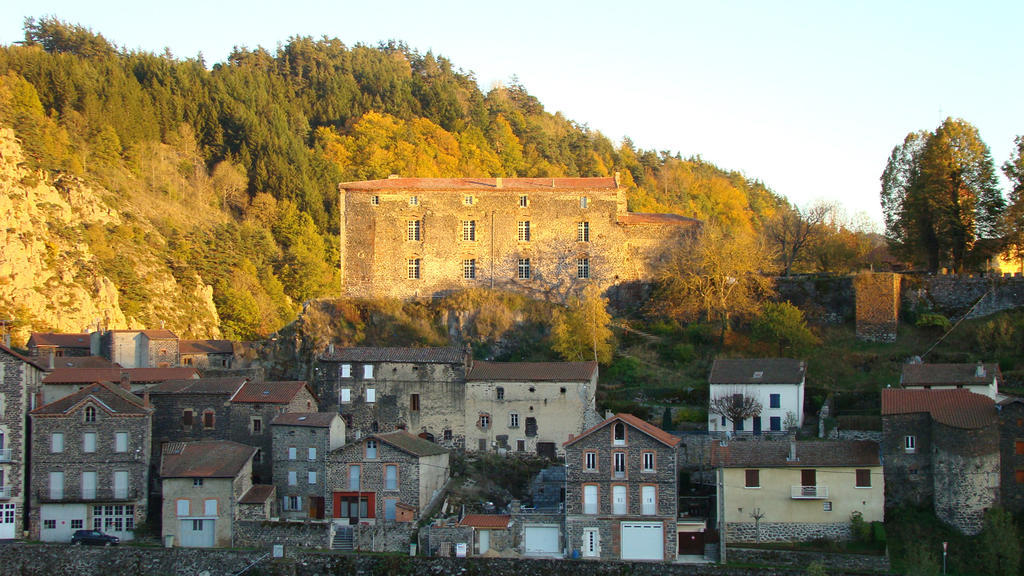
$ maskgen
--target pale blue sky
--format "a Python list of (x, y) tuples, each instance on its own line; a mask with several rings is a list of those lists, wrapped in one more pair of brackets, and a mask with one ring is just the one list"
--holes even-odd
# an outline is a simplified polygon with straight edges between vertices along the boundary
[(759, 179), (800, 206), (819, 198), (838, 201), (851, 215), (862, 211), (879, 223), (878, 179), (890, 151), (910, 131), (935, 128), (945, 116), (962, 117), (977, 126), (998, 167), (1010, 156), (1014, 136), (1024, 133), (1024, 81), (1020, 61), (1024, 51), (1024, 2), (854, 1), (549, 2), (359, 1), (229, 2), (182, 0), (172, 2), (6, 1), (0, 7), (0, 44), (21, 40), (24, 17), (50, 15), (91, 28), (121, 47), (160, 52), (166, 47), (181, 58), (202, 52), (208, 65), (225, 60), (233, 45), (274, 49), (293, 35), (337, 37), (348, 45), (397, 39), (422, 52), (431, 50), (450, 59), (457, 68), (474, 72), (483, 89), (514, 76), (550, 110), (598, 130), (617, 142), (628, 135), (638, 147), (696, 155)]

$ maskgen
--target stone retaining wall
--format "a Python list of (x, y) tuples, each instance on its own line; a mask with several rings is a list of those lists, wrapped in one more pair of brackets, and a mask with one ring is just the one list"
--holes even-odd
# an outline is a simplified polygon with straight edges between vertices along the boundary
[(814, 561), (824, 565), (832, 574), (834, 569), (843, 570), (876, 571), (887, 572), (890, 568), (890, 563), (887, 555), (880, 556), (864, 554), (844, 554), (804, 551), (745, 548), (738, 548), (728, 547), (727, 552), (727, 561), (734, 563), (771, 565), (782, 565), (800, 567), (805, 567)]
[(290, 547), (329, 548), (329, 536), (330, 524), (326, 522), (296, 522), (276, 521), (240, 520), (235, 523), (235, 544), (240, 547), (261, 547), (271, 544), (283, 544)]
[(833, 540), (849, 540), (851, 536), (850, 523), (846, 522), (829, 523), (761, 522), (759, 526), (753, 522), (728, 522), (726, 526), (726, 542), (778, 542), (809, 541), (821, 538)]

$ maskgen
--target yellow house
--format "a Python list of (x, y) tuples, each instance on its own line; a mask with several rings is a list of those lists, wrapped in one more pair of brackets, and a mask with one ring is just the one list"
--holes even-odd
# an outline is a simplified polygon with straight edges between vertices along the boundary
[(719, 518), (719, 529), (726, 542), (803, 541), (821, 538), (848, 539), (851, 535), (851, 517), (858, 512), (865, 522), (882, 521), (884, 517), (884, 481), (878, 443), (871, 441), (846, 441), (798, 442), (794, 440), (733, 440), (712, 445), (712, 464), (716, 469)]

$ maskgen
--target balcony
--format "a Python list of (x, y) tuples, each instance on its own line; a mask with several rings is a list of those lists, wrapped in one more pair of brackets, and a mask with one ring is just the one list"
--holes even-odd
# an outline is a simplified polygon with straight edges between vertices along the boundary
[(82, 503), (95, 502), (100, 503), (119, 502), (134, 502), (140, 498), (140, 492), (133, 487), (126, 490), (116, 490), (112, 488), (99, 488), (89, 491), (84, 491), (76, 488), (72, 490), (65, 489), (63, 494), (58, 496), (51, 494), (49, 489), (37, 491), (37, 497), (40, 503)]
[(0, 448), (0, 462), (10, 462), (12, 457), (13, 450), (9, 448)]
[(796, 485), (791, 487), (791, 499), (827, 499), (829, 496), (829, 491), (828, 486), (816, 485), (806, 486)]
[(7, 500), (11, 498), (12, 486), (0, 486), (0, 500)]

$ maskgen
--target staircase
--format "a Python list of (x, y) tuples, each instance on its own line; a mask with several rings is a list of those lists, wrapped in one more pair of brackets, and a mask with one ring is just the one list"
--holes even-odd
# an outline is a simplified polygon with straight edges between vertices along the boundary
[(331, 543), (331, 550), (347, 553), (353, 552), (354, 548), (353, 539), (353, 530), (351, 526), (337, 526)]

